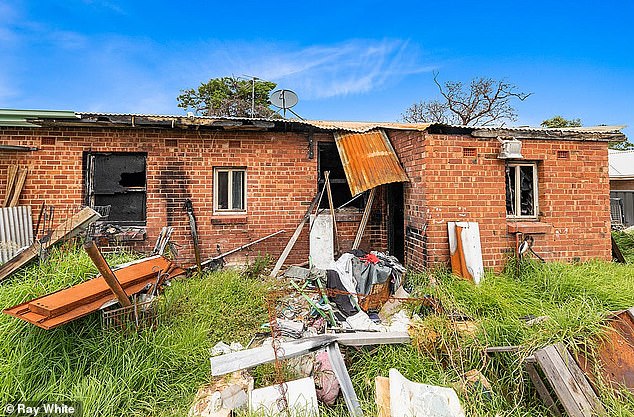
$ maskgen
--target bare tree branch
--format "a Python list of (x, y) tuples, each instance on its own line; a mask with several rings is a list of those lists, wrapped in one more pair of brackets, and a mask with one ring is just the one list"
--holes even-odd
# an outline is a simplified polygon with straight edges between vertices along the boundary
[(517, 117), (512, 101), (516, 99), (523, 101), (532, 94), (518, 91), (516, 86), (504, 80), (495, 80), (491, 78), (474, 78), (470, 83), (468, 89), (460, 81), (448, 81), (442, 84), (438, 81), (438, 73), (434, 72), (434, 82), (438, 88), (443, 100), (422, 101), (411, 106), (402, 114), (402, 120), (409, 122), (430, 122), (465, 125), (502, 125), (509, 121), (515, 121)]

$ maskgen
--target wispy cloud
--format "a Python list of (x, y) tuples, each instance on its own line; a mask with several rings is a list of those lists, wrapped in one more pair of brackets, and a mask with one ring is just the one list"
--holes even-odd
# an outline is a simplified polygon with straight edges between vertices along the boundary
[(270, 44), (208, 45), (207, 62), (203, 66), (207, 72), (213, 71), (222, 75), (229, 73), (237, 75), (248, 74), (276, 82), (282, 86), (301, 92), (303, 99), (319, 99), (363, 93), (384, 88), (408, 75), (431, 71), (432, 65), (421, 63), (421, 53), (417, 48), (402, 40), (349, 40), (331, 45), (318, 45), (306, 47), (294, 47), (286, 45)]

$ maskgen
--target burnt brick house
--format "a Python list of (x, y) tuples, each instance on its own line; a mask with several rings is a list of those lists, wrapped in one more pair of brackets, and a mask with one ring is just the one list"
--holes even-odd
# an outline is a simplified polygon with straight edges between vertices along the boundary
[[(359, 192), (364, 194), (336, 214), (339, 240), (344, 250), (352, 244), (367, 199), (368, 189), (378, 187), (362, 247), (390, 251), (411, 268), (418, 269), (449, 262), (447, 221), (476, 221), (480, 226), (484, 267), (500, 269), (516, 246), (518, 232), (535, 237), (534, 250), (547, 260), (611, 259), (608, 162), (608, 142), (625, 138), (618, 127), (574, 128), (559, 129), (462, 127), (431, 124), (364, 123), (117, 114), (0, 110), (0, 189), (4, 189), (9, 165), (16, 164), (30, 169), (18, 204), (31, 206), (35, 218), (43, 203), (62, 209), (84, 205), (111, 207), (106, 221), (118, 228), (125, 243), (144, 250), (151, 249), (162, 226), (174, 226), (173, 240), (179, 245), (178, 259), (185, 264), (193, 264), (193, 253), (184, 201), (193, 201), (204, 260), (284, 228), (285, 232), (235, 255), (234, 261), (262, 252), (277, 257), (323, 183), (325, 170), (330, 172), (334, 203), (338, 207)], [(307, 232), (303, 232), (287, 263), (306, 261), (309, 252)]]

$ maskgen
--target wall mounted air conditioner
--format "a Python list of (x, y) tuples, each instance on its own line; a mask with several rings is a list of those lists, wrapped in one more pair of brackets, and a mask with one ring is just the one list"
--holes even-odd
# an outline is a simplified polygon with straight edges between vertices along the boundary
[(498, 157), (500, 159), (524, 159), (523, 155), (521, 154), (522, 146), (522, 141), (515, 139), (506, 139), (504, 140), (500, 139), (501, 144), (501, 148)]

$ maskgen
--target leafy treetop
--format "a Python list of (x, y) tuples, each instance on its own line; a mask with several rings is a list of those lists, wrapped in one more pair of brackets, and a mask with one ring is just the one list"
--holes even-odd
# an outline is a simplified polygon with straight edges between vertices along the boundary
[[(240, 117), (273, 117), (277, 115), (270, 107), (269, 94), (276, 87), (276, 83), (259, 80), (244, 80), (233, 77), (226, 77), (214, 78), (194, 89), (181, 90), (181, 94), (177, 97), (178, 107), (193, 111), (196, 115)], [(255, 103), (254, 112), (252, 112), (252, 97), (255, 89), (254, 99)]]

